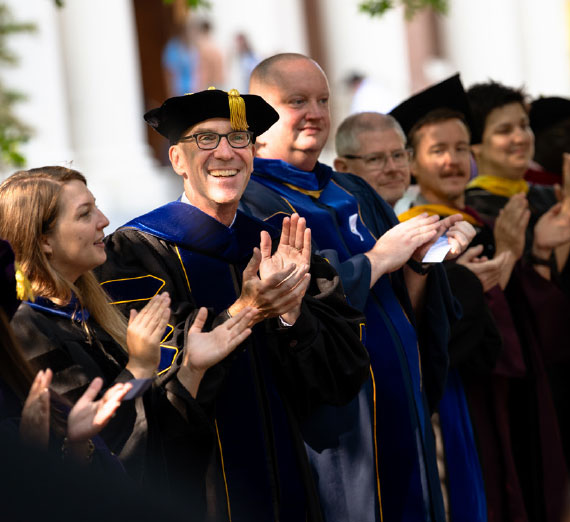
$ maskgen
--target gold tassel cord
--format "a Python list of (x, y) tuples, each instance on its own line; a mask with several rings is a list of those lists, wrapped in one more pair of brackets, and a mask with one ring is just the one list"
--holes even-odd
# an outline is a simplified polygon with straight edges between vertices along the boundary
[(16, 263), (16, 271), (15, 273), (17, 298), (22, 301), (25, 300), (29, 300), (34, 301), (34, 296), (30, 282), (22, 271)]
[(247, 130), (248, 126), (246, 118), (246, 111), (245, 102), (236, 89), (231, 89), (228, 94), (230, 113), (230, 123), (233, 130)]

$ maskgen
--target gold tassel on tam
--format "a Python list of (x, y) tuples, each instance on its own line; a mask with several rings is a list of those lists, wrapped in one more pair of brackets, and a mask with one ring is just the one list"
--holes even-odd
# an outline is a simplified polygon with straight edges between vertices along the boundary
[(230, 113), (230, 123), (233, 130), (247, 130), (248, 126), (246, 118), (246, 113), (245, 102), (236, 89), (231, 89), (228, 94)]
[(16, 288), (17, 298), (22, 301), (27, 300), (34, 301), (34, 297), (30, 282), (25, 275), (21, 270), (17, 264), (15, 266), (16, 270), (15, 274), (16, 284)]

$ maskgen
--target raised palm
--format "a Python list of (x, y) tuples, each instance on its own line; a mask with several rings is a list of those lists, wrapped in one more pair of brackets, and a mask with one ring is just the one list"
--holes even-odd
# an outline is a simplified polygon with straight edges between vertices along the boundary
[(119, 383), (108, 389), (100, 400), (96, 401), (95, 399), (102, 387), (103, 383), (102, 379), (98, 377), (92, 381), (87, 389), (70, 411), (68, 418), (67, 436), (70, 441), (84, 441), (91, 438), (99, 433), (109, 421), (119, 407), (122, 400), (131, 387), (130, 383)]
[(222, 360), (228, 355), (251, 334), (251, 330), (248, 326), (256, 312), (254, 309), (247, 307), (243, 309), (235, 316), (226, 321), (209, 332), (202, 332), (207, 316), (207, 309), (201, 307), (188, 333), (183, 364), (198, 372), (204, 372), (209, 368)]
[(311, 234), (310, 229), (306, 228), (306, 222), (304, 218), (300, 218), (298, 214), (294, 214), (290, 217), (284, 218), (280, 240), (277, 250), (272, 254), (271, 251), (271, 239), (267, 232), (262, 232), (260, 248), (262, 256), (259, 272), (261, 280), (265, 280), (272, 275), (283, 270), (294, 263), (297, 271), (301, 266), (310, 264), (311, 250)]

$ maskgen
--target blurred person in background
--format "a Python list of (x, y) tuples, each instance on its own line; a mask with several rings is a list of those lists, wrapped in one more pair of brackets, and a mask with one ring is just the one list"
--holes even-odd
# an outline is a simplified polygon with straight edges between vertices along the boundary
[(552, 185), (556, 184), (563, 185), (564, 154), (570, 154), (570, 99), (558, 97), (541, 97), (532, 101), (529, 113), (530, 124), (535, 136), (535, 146), (534, 161), (537, 165), (532, 165), (525, 174), (525, 179), (530, 182), (541, 184)]
[(248, 37), (245, 33), (240, 32), (235, 35), (234, 44), (231, 55), (231, 84), (236, 85), (239, 92), (248, 92), (249, 88), (249, 80), (251, 72), (260, 61), (252, 46)]
[(213, 38), (212, 33), (212, 26), (209, 20), (203, 20), (198, 22), (195, 30), (196, 34), (195, 44), (196, 46), (196, 60), (195, 71), (196, 77), (194, 85), (195, 89), (187, 92), (201, 91), (210, 87), (216, 87), (221, 88), (225, 86), (225, 66), (222, 52), (220, 48)]
[(162, 54), (162, 64), (164, 70), (168, 96), (178, 96), (194, 91), (194, 87), (196, 82), (197, 69), (197, 51), (193, 42), (190, 23), (186, 24), (178, 23), (175, 27), (175, 34), (169, 39), (164, 48)]

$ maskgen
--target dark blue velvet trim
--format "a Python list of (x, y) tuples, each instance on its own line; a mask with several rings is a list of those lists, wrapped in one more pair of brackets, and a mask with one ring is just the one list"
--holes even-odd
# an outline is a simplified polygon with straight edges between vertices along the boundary
[(309, 173), (299, 169), (281, 160), (272, 159), (254, 158), (254, 171), (265, 172), (271, 172), (274, 178), (284, 183), (288, 183), (305, 190), (315, 191), (323, 189), (329, 181), (333, 172), (331, 168), (323, 164), (318, 163), (313, 171)]
[[(422, 389), (419, 348), (415, 329), (406, 316), (395, 292), (389, 275), (383, 275), (365, 297), (367, 324), (366, 346), (370, 354), (372, 368), (376, 378), (377, 435), (384, 519), (411, 522), (431, 519), (433, 511), (437, 518), (442, 514), (441, 494), (434, 474), (435, 458), (427, 405)], [(279, 162), (256, 159), (252, 179), (281, 195), (300, 215), (306, 218), (314, 241), (320, 250), (335, 250), (341, 263), (355, 255), (364, 253), (372, 248), (377, 240), (362, 221), (357, 199), (347, 190), (335, 182), (335, 177), (323, 188), (319, 198), (314, 198), (284, 185), (292, 183), (291, 168), (282, 168)], [(298, 187), (305, 188), (319, 185), (316, 174), (323, 166), (318, 167), (312, 172), (297, 171), (296, 176), (304, 175), (309, 180)], [(382, 221), (382, 232), (394, 224), (393, 212), (386, 212), (386, 216), (374, 216), (375, 221)], [(358, 486), (345, 485), (350, 495), (350, 487)]]
[(34, 301), (26, 301), (27, 304), (33, 308), (57, 315), (65, 317), (75, 321), (80, 322), (88, 320), (90, 316), (89, 312), (86, 308), (81, 308), (80, 303), (73, 293), (70, 302), (64, 306), (58, 306), (49, 299), (41, 297), (36, 297)]
[(229, 263), (238, 263), (250, 260), (254, 246), (259, 246), (260, 240), (260, 232), (264, 230), (268, 231), (272, 238), (278, 237), (279, 231), (265, 223), (238, 211), (234, 224), (229, 228), (190, 204), (175, 201), (158, 208), (127, 223), (124, 227), (133, 227), (154, 236), (174, 243), (183, 248), (208, 255), (222, 260)]
[(456, 370), (451, 369), (449, 372), (444, 394), (440, 403), (439, 409), (440, 421), (445, 452), (448, 478), (448, 490), (450, 502), (451, 519), (467, 522), (487, 522), (487, 507), (483, 480), (467, 404), (460, 377)]
[[(274, 520), (273, 499), (289, 499), (279, 503), (281, 521), (294, 522), (305, 519), (305, 497), (295, 452), (291, 442), (291, 428), (272, 377), (267, 357), (265, 324), (255, 325), (251, 338), (253, 342), (246, 341), (247, 350), (238, 351), (224, 385), (216, 401), (216, 419), (222, 450), (232, 521)], [(280, 231), (239, 211), (233, 225), (229, 228), (192, 206), (182, 202), (172, 202), (132, 221), (127, 225), (176, 244), (187, 275), (192, 296), (197, 305), (212, 308), (217, 314), (226, 309), (237, 299), (242, 271), (251, 257), (253, 248), (259, 246), (261, 230), (267, 230), (272, 237), (277, 237)], [(274, 491), (269, 477), (270, 463), (277, 458), (279, 491)], [(264, 428), (270, 431), (274, 444), (269, 446)], [(250, 494), (256, 492), (255, 498)]]
[(145, 300), (149, 300), (154, 296), (158, 294), (161, 289), (165, 284), (163, 280), (150, 275), (129, 279), (113, 280), (102, 282), (101, 285), (107, 293), (111, 296), (113, 303)]

